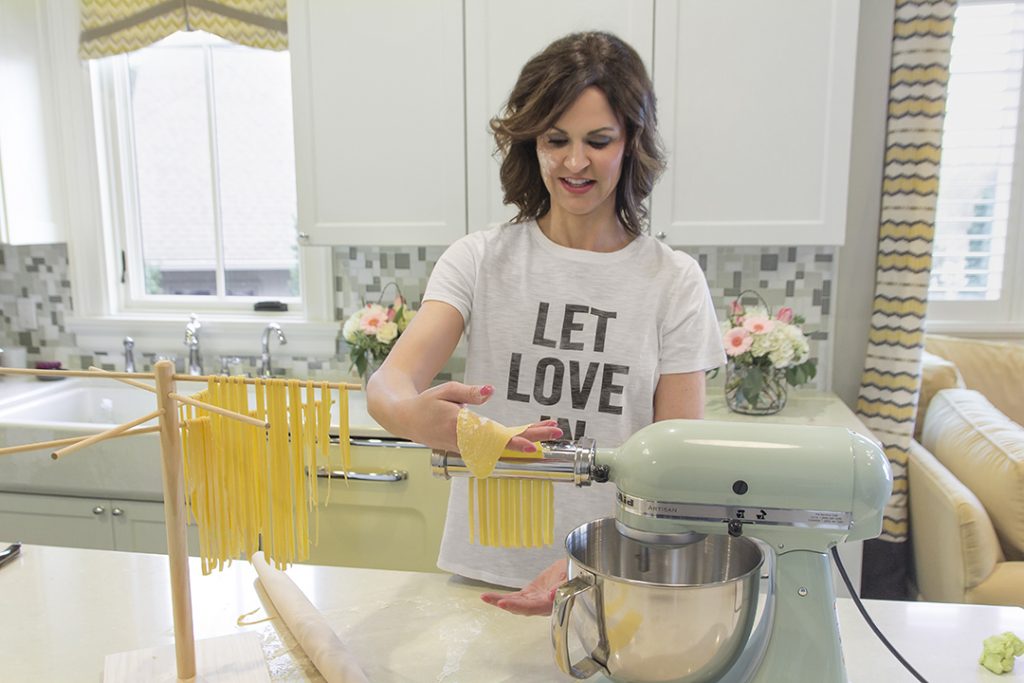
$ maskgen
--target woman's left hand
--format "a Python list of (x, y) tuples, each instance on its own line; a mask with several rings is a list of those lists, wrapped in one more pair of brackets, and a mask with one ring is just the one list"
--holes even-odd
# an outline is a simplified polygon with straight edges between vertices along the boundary
[(483, 601), (517, 615), (528, 616), (550, 616), (552, 609), (555, 590), (567, 580), (567, 561), (563, 559), (557, 561), (544, 570), (524, 588), (516, 592), (510, 593), (485, 593), (480, 596)]

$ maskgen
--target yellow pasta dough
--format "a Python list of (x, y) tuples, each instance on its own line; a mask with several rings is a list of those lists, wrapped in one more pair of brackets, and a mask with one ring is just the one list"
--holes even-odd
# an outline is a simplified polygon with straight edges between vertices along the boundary
[[(271, 426), (266, 430), (197, 407), (183, 406), (180, 412), (187, 503), (198, 528), (203, 574), (208, 573), (240, 556), (251, 557), (260, 547), (279, 569), (309, 557), (309, 523), (314, 525), (314, 543), (319, 533), (317, 476), (318, 454), (329, 468), (329, 446), (330, 386), (321, 382), (319, 401), (315, 397), (315, 385), (310, 381), (272, 379), (255, 381), (255, 405), (250, 407), (247, 388), (242, 378), (211, 377), (206, 390), (195, 395), (197, 400), (241, 414), (257, 417)], [(347, 436), (347, 409), (340, 412), (341, 431)]]
[(457, 440), (462, 458), (473, 476), (469, 479), (468, 514), (471, 543), (479, 539), (480, 545), (508, 547), (536, 547), (552, 543), (554, 519), (552, 482), (532, 479), (490, 478), (499, 458), (534, 458), (543, 457), (540, 447), (534, 454), (505, 449), (508, 441), (529, 426), (507, 427), (464, 408), (459, 413), (457, 423)]

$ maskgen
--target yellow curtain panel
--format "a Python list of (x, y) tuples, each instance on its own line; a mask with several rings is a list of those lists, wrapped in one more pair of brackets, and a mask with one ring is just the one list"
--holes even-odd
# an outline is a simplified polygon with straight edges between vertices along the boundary
[(203, 30), (239, 44), (257, 48), (279, 51), (287, 49), (287, 0), (81, 0), (80, 43), (79, 52), (81, 59), (94, 59), (138, 50), (180, 30)]
[(882, 442), (894, 473), (894, 491), (885, 511), (881, 540), (900, 544), (908, 539), (907, 486), (907, 462), (920, 384), (919, 370), (931, 266), (943, 125), (956, 0), (896, 1), (892, 54), (884, 176), (882, 194), (875, 292), (866, 363), (859, 393), (857, 413)]

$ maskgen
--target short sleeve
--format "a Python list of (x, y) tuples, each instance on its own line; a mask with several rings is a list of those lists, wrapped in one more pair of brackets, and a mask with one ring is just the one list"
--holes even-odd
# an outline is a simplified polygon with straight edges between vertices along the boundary
[(424, 292), (423, 301), (434, 300), (449, 304), (458, 310), (462, 316), (466, 327), (470, 322), (470, 316), (473, 305), (473, 297), (484, 249), (483, 233), (471, 233), (453, 243), (442, 255), (433, 269)]
[(661, 331), (661, 347), (659, 361), (659, 374), (684, 373), (709, 370), (721, 366), (726, 359), (720, 333), (720, 328), (707, 282), (698, 264), (688, 255), (676, 252), (674, 262), (678, 269), (666, 308)]

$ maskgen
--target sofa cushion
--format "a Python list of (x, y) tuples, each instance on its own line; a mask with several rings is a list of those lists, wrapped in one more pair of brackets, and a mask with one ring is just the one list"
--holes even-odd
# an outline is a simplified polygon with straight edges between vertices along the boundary
[(922, 443), (946, 468), (974, 493), (984, 506), (990, 517), (1006, 556), (1009, 560), (1024, 560), (1024, 428), (1001, 413), (979, 392), (967, 389), (947, 389), (938, 392), (932, 400), (925, 418)]
[(956, 366), (951, 361), (926, 351), (922, 351), (921, 382), (914, 428), (914, 439), (920, 442), (928, 406), (931, 400), (938, 391), (950, 388), (965, 388), (964, 382)]
[(951, 361), (959, 370), (966, 388), (978, 390), (985, 395), (994, 406), (1019, 424), (1024, 424), (1024, 394), (1020, 391), (1024, 383), (1024, 345), (985, 341), (938, 335), (925, 335), (925, 350)]

